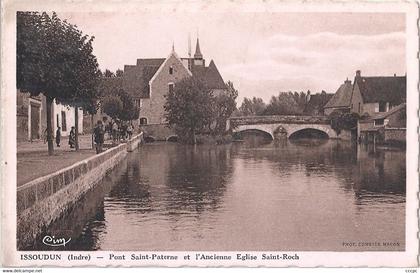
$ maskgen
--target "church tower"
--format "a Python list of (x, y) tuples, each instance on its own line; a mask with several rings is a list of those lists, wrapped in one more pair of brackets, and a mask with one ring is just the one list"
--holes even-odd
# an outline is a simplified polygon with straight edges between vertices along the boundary
[(194, 55), (194, 65), (197, 66), (205, 66), (205, 61), (201, 52), (199, 43), (199, 39), (197, 36), (196, 49)]

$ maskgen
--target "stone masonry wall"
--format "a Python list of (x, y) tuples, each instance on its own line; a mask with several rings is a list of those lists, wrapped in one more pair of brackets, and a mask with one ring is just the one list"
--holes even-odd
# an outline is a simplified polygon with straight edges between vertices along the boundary
[(57, 219), (75, 202), (90, 189), (92, 188), (127, 155), (127, 151), (132, 151), (140, 144), (143, 134), (139, 134), (126, 143), (125, 143), (66, 168), (49, 175), (34, 180), (24, 185), (17, 188), (17, 241), (18, 249), (24, 248), (33, 242), (37, 236), (41, 233), (44, 228)]
[[(190, 75), (187, 70), (182, 63), (176, 56), (172, 54), (166, 61), (163, 66), (154, 79), (152, 79), (150, 97), (149, 99), (142, 99), (142, 105), (140, 111), (140, 118), (147, 118), (148, 124), (159, 124), (165, 122), (164, 117), (164, 105), (166, 101), (164, 95), (168, 93), (169, 89), (169, 83), (175, 83)], [(173, 71), (172, 75), (169, 73), (169, 69), (172, 65)]]

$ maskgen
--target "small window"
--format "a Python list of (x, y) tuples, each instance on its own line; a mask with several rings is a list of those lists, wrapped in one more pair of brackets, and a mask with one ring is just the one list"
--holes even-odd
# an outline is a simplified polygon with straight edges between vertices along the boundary
[(56, 118), (56, 127), (59, 127), (60, 125), (59, 120), (59, 116), (57, 113)]
[(66, 115), (65, 111), (61, 111), (61, 125), (62, 123), (61, 130), (63, 131), (67, 131), (66, 124)]
[(361, 104), (359, 101), (358, 106), (358, 113), (361, 113)]
[(384, 119), (379, 119), (374, 121), (375, 126), (379, 126), (384, 125)]
[(174, 90), (174, 84), (173, 83), (169, 83), (168, 86), (169, 86), (169, 90), (170, 92)]
[(172, 76), (173, 72), (173, 68), (171, 65), (169, 68), (169, 74), (171, 74)]
[(143, 117), (141, 118), (140, 119), (140, 125), (147, 125), (147, 118)]

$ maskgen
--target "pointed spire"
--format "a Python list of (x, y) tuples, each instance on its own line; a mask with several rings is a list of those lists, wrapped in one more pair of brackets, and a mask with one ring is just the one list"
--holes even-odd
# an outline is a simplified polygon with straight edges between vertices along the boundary
[(175, 52), (174, 46), (174, 42), (173, 40), (172, 47), (172, 52)]
[(194, 56), (195, 59), (203, 59), (203, 56), (200, 50), (199, 39), (197, 36), (196, 48)]

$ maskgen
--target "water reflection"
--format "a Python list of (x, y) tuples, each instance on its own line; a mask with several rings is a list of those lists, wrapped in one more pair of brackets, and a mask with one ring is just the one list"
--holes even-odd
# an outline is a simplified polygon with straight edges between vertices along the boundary
[(398, 246), (390, 247), (381, 246), (354, 248), (350, 250), (405, 250), (405, 151), (377, 150), (337, 140), (286, 140), (268, 141), (264, 139), (252, 138), (231, 145), (209, 146), (188, 146), (171, 143), (159, 143), (147, 144), (134, 153), (130, 154), (125, 168), (121, 170), (111, 187), (106, 193), (96, 194), (97, 198), (88, 198), (83, 202), (98, 204), (91, 207), (96, 209), (87, 222), (75, 246), (81, 249), (120, 250), (329, 250), (350, 251), (342, 246), (343, 241), (360, 241), (397, 242)]

